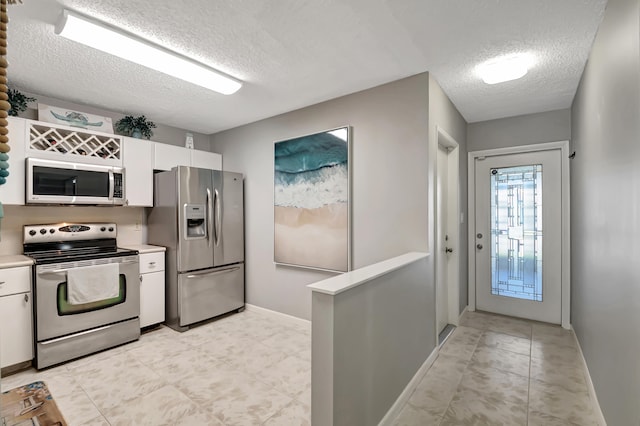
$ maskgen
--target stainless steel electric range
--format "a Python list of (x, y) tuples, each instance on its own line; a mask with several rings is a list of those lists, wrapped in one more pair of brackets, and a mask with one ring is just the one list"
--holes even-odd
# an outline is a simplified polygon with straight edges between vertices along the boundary
[(118, 248), (116, 244), (117, 229), (114, 223), (60, 223), (56, 224), (24, 226), (24, 254), (34, 259), (33, 272), (35, 367), (39, 369), (47, 367), (138, 339), (140, 335), (139, 317), (140, 301), (139, 265), (137, 251)]

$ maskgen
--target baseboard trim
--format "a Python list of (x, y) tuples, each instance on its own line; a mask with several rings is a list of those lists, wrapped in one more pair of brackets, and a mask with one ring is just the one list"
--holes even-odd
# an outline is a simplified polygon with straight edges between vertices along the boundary
[(286, 314), (265, 308), (250, 304), (245, 303), (245, 308), (247, 311), (251, 311), (268, 315), (272, 315), (279, 318), (284, 320), (292, 324), (305, 327), (311, 327), (311, 321), (296, 317)]
[(607, 424), (601, 409), (597, 396), (589, 371), (588, 366), (575, 331), (570, 324), (570, 329), (572, 333), (578, 349), (580, 357), (581, 358), (585, 374), (585, 378), (588, 389), (589, 394), (594, 412), (600, 426), (607, 426)]
[(461, 320), (463, 315), (467, 312), (469, 306), (468, 305), (464, 307), (458, 318), (458, 324), (459, 324)]
[(412, 394), (438, 356), (439, 347), (437, 345), (415, 374), (392, 406), (387, 412), (383, 419), (379, 422), (378, 426), (390, 426), (402, 410), (410, 398)]

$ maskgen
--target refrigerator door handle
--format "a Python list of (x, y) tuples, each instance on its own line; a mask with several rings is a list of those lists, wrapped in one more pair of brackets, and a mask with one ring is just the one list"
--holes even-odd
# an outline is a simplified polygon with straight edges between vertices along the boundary
[(241, 268), (239, 267), (230, 267), (232, 268), (227, 268), (215, 271), (196, 274), (193, 274), (187, 275), (187, 278), (197, 278), (207, 276), (216, 275), (233, 272), (238, 270)]
[(212, 246), (213, 220), (213, 213), (212, 198), (211, 191), (208, 187), (206, 191), (207, 193), (207, 234), (208, 246), (210, 247)]
[(219, 247), (221, 232), (221, 214), (220, 197), (217, 189), (215, 189), (214, 192), (215, 219), (215, 245)]

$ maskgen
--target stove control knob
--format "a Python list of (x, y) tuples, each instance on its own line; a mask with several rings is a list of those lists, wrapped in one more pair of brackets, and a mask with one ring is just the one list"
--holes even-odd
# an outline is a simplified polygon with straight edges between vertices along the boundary
[(113, 232), (114, 230), (114, 228), (113, 227), (109, 227), (108, 231), (109, 229), (109, 232)]
[(51, 228), (50, 230), (49, 228), (49, 233), (51, 233), (51, 234), (55, 233), (55, 229)]
[(104, 232), (106, 229), (106, 227), (102, 227), (101, 226), (100, 231)]
[(34, 230), (30, 230), (29, 233), (30, 236), (32, 236), (36, 235), (36, 231)]
[(40, 234), (44, 235), (47, 232), (46, 229), (42, 228), (44, 229), (40, 229)]

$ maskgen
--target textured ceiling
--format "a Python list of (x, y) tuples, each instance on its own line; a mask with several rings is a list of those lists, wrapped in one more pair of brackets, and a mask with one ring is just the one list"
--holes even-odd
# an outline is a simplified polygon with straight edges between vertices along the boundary
[[(154, 121), (203, 133), (213, 133), (430, 70), (468, 122), (484, 120), (569, 107), (572, 100), (607, 0), (218, 0), (154, 0), (103, 0), (96, 2), (77, 0), (23, 0), (23, 4), (9, 6), (9, 83), (22, 90), (124, 113), (145, 114)], [(182, 53), (246, 82), (235, 95), (223, 96), (56, 36), (53, 27), (63, 7), (88, 15)], [(537, 56), (537, 63), (523, 79), (491, 86), (483, 83), (474, 73), (477, 64), (499, 55), (527, 51)]]

